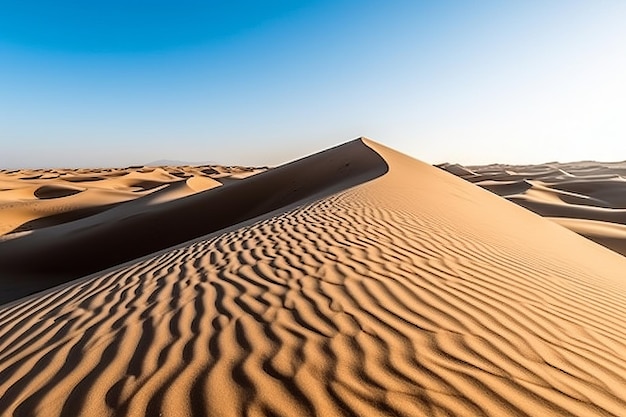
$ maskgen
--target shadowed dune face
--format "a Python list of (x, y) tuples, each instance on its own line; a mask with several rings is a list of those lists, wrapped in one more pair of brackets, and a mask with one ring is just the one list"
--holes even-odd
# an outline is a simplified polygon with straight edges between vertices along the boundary
[(387, 161), (390, 171), (374, 180), (314, 199), (308, 203), (94, 275), (0, 308), (0, 413), (10, 415), (341, 416), (416, 415), (485, 416), (534, 415), (622, 416), (626, 407), (626, 286), (623, 279), (626, 259), (466, 182), (371, 142), (366, 142)]
[(626, 256), (626, 162), (610, 163), (589, 162), (564, 163), (524, 166), (492, 165), (466, 168), (456, 164), (441, 164), (441, 168), (547, 218), (589, 239)]
[(53, 185), (43, 185), (34, 191), (34, 196), (40, 199), (47, 199), (67, 197), (79, 193), (85, 190), (80, 188), (63, 186)]
[[(205, 185), (196, 179), (178, 180), (187, 182), (173, 184), (167, 189), (155, 192), (101, 213), (58, 226), (37, 230), (30, 234), (0, 243), (0, 284), (4, 290), (0, 295), (0, 302), (6, 302), (181, 243), (279, 209), (284, 210), (291, 205), (303, 203), (313, 198), (319, 198), (384, 174), (388, 168), (383, 159), (360, 141), (356, 140), (298, 161), (251, 176), (255, 171), (231, 167), (219, 177), (220, 182), (225, 174), (243, 179), (234, 179), (227, 185), (196, 193), (194, 188), (202, 189)], [(137, 172), (130, 174), (131, 178), (119, 177), (114, 180), (134, 184), (146, 174)], [(161, 170), (158, 176), (151, 172), (151, 178), (171, 179), (170, 174)], [(179, 195), (175, 186), (182, 184), (187, 192)]]

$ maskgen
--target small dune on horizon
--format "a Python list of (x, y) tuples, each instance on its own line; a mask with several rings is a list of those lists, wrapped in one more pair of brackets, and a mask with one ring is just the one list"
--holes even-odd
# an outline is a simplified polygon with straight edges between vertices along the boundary
[[(223, 186), (198, 190), (160, 202), (157, 192), (129, 201), (114, 193), (108, 204), (124, 202), (97, 214), (49, 226), (0, 242), (0, 287), (10, 296), (0, 308), (0, 416), (623, 416), (626, 411), (626, 258), (481, 187), (517, 196), (537, 189), (537, 199), (551, 204), (568, 199), (605, 202), (612, 193), (597, 195), (575, 182), (543, 190), (528, 175), (498, 170), (488, 173), (458, 166), (450, 170), (464, 179), (363, 138)], [(86, 183), (111, 180), (104, 178), (10, 189), (2, 181), (7, 200), (21, 196), (46, 195), (40, 202), (89, 196)], [(593, 173), (596, 181), (612, 180), (608, 173)]]

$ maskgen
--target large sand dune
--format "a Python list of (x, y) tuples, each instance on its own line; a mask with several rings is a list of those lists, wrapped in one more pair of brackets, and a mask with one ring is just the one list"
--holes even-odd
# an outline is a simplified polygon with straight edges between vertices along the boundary
[[(626, 416), (626, 258), (472, 184), (368, 140), (358, 140), (338, 148), (250, 178), (270, 178), (282, 191), (294, 176), (302, 180), (297, 198), (279, 196), (243, 224), (236, 215), (226, 229), (216, 230), (181, 245), (131, 261), (0, 307), (0, 416), (144, 415), (181, 416), (368, 416), (387, 415), (480, 416), (531, 415)], [(22, 248), (15, 244), (28, 236), (1, 243), (17, 255)], [(157, 217), (161, 223), (178, 223), (164, 211)], [(20, 264), (3, 260), (17, 278)], [(129, 225), (135, 234), (147, 227), (140, 222)], [(340, 181), (343, 167), (352, 170), (348, 181)], [(258, 198), (273, 189), (265, 185)]]
[(188, 192), (187, 185), (181, 195), (175, 191), (179, 188), (170, 187), (101, 213), (57, 226), (37, 230), (26, 236), (0, 243), (0, 283), (6, 290), (0, 299), (1, 303), (116, 265), (277, 210), (283, 211), (294, 205), (322, 197), (383, 174), (387, 168), (380, 156), (357, 142), (351, 142), (286, 165), (266, 171), (242, 180), (233, 181), (223, 187), (212, 187), (202, 192)]

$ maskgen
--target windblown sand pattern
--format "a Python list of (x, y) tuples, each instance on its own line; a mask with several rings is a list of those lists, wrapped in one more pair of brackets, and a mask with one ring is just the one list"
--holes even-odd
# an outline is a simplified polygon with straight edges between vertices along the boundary
[(13, 416), (140, 415), (187, 416), (362, 416), (393, 415), (474, 416), (534, 415), (620, 416), (626, 414), (626, 259), (553, 223), (451, 175), (367, 140), (350, 145), (371, 148), (383, 158), (388, 172), (375, 179), (283, 211), (268, 213), (247, 224), (232, 227), (0, 307), (0, 414)]
[(519, 205), (550, 219), (571, 230), (621, 254), (626, 255), (626, 162), (605, 163), (588, 161), (569, 163), (549, 163), (540, 165), (516, 166), (498, 164), (483, 166), (464, 167), (457, 164), (443, 164), (439, 167), (493, 192)]

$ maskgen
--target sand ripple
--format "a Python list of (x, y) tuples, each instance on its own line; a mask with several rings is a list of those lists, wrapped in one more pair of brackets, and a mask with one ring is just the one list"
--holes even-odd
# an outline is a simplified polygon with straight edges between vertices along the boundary
[(464, 416), (544, 415), (617, 416), (626, 414), (626, 291), (620, 275), (626, 260), (544, 220), (444, 173), (370, 143), (390, 161), (391, 171), (381, 178), (290, 211), (89, 277), (0, 308), (0, 412), (4, 415), (300, 416), (453, 415)]

